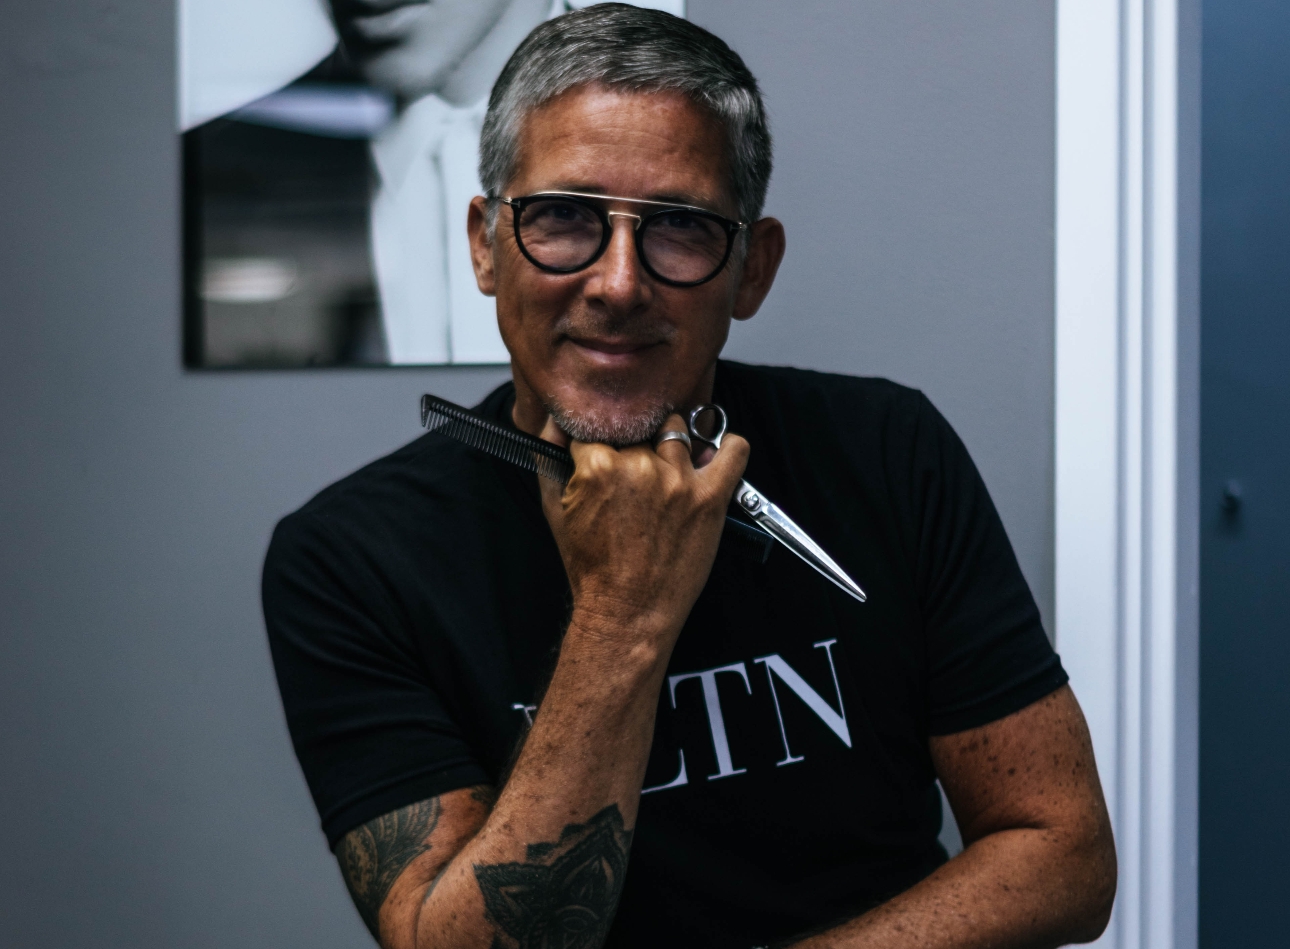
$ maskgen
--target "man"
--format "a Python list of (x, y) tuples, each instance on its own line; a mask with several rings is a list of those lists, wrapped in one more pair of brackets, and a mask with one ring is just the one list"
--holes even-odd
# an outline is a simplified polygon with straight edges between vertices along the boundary
[[(481, 176), (489, 195), (474, 201), (468, 226), (480, 289), (494, 296), (515, 379), (480, 404), (483, 415), (570, 447), (577, 469), (565, 490), (433, 434), (329, 488), (279, 526), (265, 567), (265, 613), (294, 742), (352, 896), (385, 947), (568, 946), (1039, 947), (1095, 938), (1107, 922), (1115, 881), (1114, 849), (1083, 720), (981, 481), (957, 438), (921, 394), (889, 383), (717, 362), (731, 320), (752, 317), (770, 289), (786, 243), (780, 222), (759, 216), (772, 166), (764, 110), (754, 77), (720, 39), (667, 15), (607, 3), (545, 23), (521, 44), (494, 87), (481, 144)], [(781, 549), (762, 564), (721, 545), (722, 520), (744, 469), (870, 593), (861, 605)], [(694, 458), (679, 437), (685, 410), (714, 400), (727, 410), (736, 435)], [(968, 849), (948, 863), (939, 844), (939, 777), (956, 813)]]

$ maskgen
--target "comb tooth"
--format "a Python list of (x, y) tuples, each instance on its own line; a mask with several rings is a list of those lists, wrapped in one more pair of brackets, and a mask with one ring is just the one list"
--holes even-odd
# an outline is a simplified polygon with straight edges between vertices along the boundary
[(421, 405), (422, 424), (428, 431), (437, 432), (564, 485), (572, 474), (573, 460), (566, 451), (527, 434), (504, 427), (449, 402), (427, 394), (422, 396)]
[(572, 466), (562, 460), (538, 456), (538, 472), (549, 479), (563, 484), (567, 483), (572, 474)]

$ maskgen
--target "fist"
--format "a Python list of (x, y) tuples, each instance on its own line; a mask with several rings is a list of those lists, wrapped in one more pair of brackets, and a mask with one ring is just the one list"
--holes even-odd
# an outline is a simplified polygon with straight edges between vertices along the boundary
[[(737, 435), (727, 435), (707, 465), (696, 470), (684, 441), (664, 441), (656, 450), (648, 443), (624, 448), (573, 441), (568, 446), (575, 462), (575, 472), (565, 488), (541, 478), (544, 511), (558, 545), (573, 594), (575, 624), (591, 626), (629, 646), (633, 637), (643, 637), (670, 648), (708, 578), (720, 540), (726, 511), (746, 466), (749, 444)], [(566, 440), (549, 420), (542, 438), (560, 443)], [(685, 425), (678, 415), (671, 415), (663, 430), (685, 431)]]

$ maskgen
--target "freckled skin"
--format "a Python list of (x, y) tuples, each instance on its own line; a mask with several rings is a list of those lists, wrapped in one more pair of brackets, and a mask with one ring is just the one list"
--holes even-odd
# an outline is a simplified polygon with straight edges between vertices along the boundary
[(958, 734), (930, 739), (932, 758), (956, 817), (967, 849), (917, 886), (864, 916), (797, 945), (804, 949), (868, 949), (989, 949), (1053, 947), (1096, 939), (1107, 923), (1116, 885), (1116, 861), (1112, 834), (1083, 717), (1069, 686), (998, 722)]

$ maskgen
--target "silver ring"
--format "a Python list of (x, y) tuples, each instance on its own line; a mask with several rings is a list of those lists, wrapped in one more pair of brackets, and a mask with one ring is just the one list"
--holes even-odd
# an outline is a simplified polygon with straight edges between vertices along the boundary
[(674, 440), (683, 442), (688, 452), (692, 450), (692, 442), (687, 432), (678, 430), (667, 430), (659, 433), (654, 440), (655, 451), (665, 442)]

